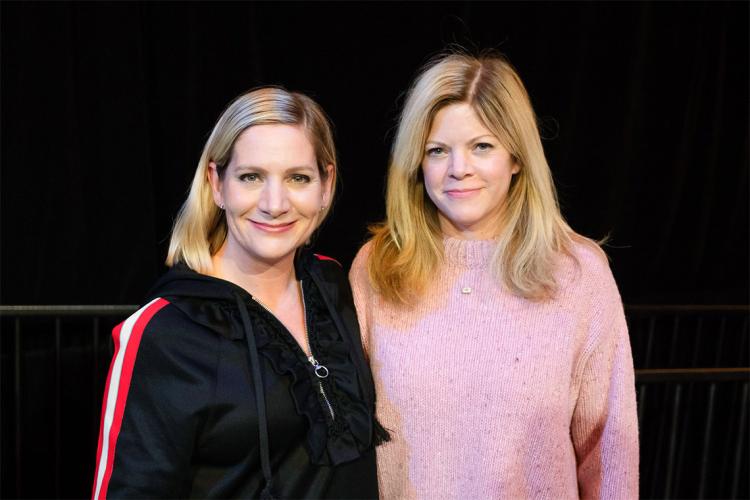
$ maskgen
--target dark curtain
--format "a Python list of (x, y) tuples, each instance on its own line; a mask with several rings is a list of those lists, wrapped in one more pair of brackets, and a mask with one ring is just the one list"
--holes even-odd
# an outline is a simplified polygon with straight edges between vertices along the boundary
[[(522, 75), (534, 103), (565, 216), (573, 228), (592, 238), (610, 237), (606, 248), (624, 299), (628, 303), (748, 303), (748, 2), (563, 3), (185, 3), (3, 2), (0, 6), (0, 125), (1, 129), (0, 214), (0, 304), (137, 304), (161, 272), (173, 218), (185, 197), (207, 135), (224, 106), (235, 96), (258, 84), (280, 84), (309, 94), (321, 103), (335, 123), (342, 181), (336, 207), (316, 243), (317, 250), (348, 264), (366, 237), (366, 226), (383, 218), (383, 184), (393, 131), (404, 93), (421, 64), (452, 43), (471, 49), (495, 48), (507, 54)], [(21, 375), (29, 404), (24, 407), (23, 484), (27, 495), (50, 496), (55, 482), (67, 496), (85, 496), (92, 482), (97, 409), (83, 395), (92, 378), (78, 361), (70, 361), (71, 376), (55, 379), (53, 354), (32, 343), (37, 337), (24, 335), (29, 350)], [(10, 418), (2, 415), (4, 492), (13, 490)], [(3, 357), (2, 384), (5, 409), (12, 393), (9, 357)], [(70, 403), (55, 421), (52, 393)], [(48, 445), (56, 435), (63, 449), (53, 458)], [(100, 394), (101, 380), (93, 377), (93, 392)], [(56, 461), (64, 465), (51, 474)]]
[(171, 3), (34, 3), (2, 3), (2, 303), (137, 303), (161, 271), (172, 220), (184, 198), (206, 136), (227, 101), (252, 86), (274, 83), (309, 93), (320, 101), (335, 122), (343, 182), (337, 206), (315, 246), (348, 264), (366, 235), (365, 227), (383, 216), (383, 183), (392, 133), (404, 93), (420, 64), (449, 44), (458, 43), (470, 49), (493, 47), (506, 53), (524, 78), (535, 105), (565, 215), (576, 230), (596, 239), (609, 235), (607, 250), (626, 302), (748, 302), (748, 6), (747, 2), (625, 3)]

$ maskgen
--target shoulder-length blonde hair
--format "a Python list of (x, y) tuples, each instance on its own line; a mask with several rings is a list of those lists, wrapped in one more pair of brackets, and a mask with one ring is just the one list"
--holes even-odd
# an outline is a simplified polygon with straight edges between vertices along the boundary
[(381, 295), (393, 302), (408, 303), (422, 292), (440, 264), (443, 254), (443, 242), (436, 207), (426, 194), (421, 169), (426, 141), (436, 113), (445, 106), (457, 103), (468, 103), (482, 122), (498, 139), (521, 169), (512, 179), (504, 210), (503, 225), (492, 260), (493, 273), (515, 294), (534, 300), (543, 300), (552, 296), (556, 288), (554, 266), (560, 253), (571, 255), (573, 240), (590, 242), (572, 231), (561, 215), (550, 170), (545, 157), (530, 99), (518, 74), (505, 58), (495, 53), (487, 53), (478, 57), (462, 54), (444, 55), (430, 63), (422, 70), (408, 93), (395, 138), (388, 172), (385, 222), (371, 227), (372, 247), (368, 262), (370, 280)]
[[(231, 160), (234, 144), (241, 133), (252, 126), (274, 124), (298, 125), (304, 129), (315, 151), (318, 169), (323, 179), (328, 179), (327, 165), (333, 165), (330, 200), (334, 199), (337, 171), (336, 154), (330, 122), (320, 106), (310, 98), (301, 93), (291, 92), (279, 87), (262, 87), (244, 93), (231, 102), (220, 116), (205, 145), (194, 176), (188, 197), (180, 209), (173, 228), (166, 263), (169, 267), (181, 261), (199, 273), (209, 273), (212, 269), (212, 257), (221, 247), (227, 236), (226, 218), (214, 201), (208, 177), (210, 161), (216, 163), (218, 172), (222, 176)], [(319, 213), (318, 226), (325, 219), (330, 210), (330, 204)]]

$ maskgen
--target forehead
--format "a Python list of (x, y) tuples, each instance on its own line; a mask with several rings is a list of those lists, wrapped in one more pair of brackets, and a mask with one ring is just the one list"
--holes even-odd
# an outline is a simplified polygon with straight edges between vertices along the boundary
[(474, 138), (483, 135), (494, 135), (490, 130), (486, 128), (470, 105), (466, 103), (455, 103), (443, 107), (434, 116), (428, 135), (428, 140), (459, 139)]
[(315, 153), (314, 148), (303, 128), (297, 125), (276, 124), (252, 126), (242, 132), (235, 142), (232, 155), (233, 163), (242, 166), (268, 166), (279, 165), (283, 166), (315, 164)]

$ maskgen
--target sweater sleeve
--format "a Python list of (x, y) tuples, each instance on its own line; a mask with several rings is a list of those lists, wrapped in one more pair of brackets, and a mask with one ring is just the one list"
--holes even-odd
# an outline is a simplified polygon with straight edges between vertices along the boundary
[(370, 301), (372, 297), (367, 268), (367, 260), (369, 256), (370, 245), (368, 243), (360, 249), (355, 258), (350, 269), (349, 278), (361, 333), (362, 343), (366, 358), (369, 360), (369, 350), (370, 328), (369, 311), (371, 306)]
[(579, 491), (580, 498), (610, 498), (633, 499), (638, 498), (638, 470), (639, 454), (638, 431), (633, 363), (627, 327), (619, 294), (607, 266), (607, 287), (609, 291), (597, 296), (602, 300), (598, 311), (594, 313), (591, 325), (592, 333), (589, 348), (585, 350), (582, 364), (578, 375), (580, 383), (577, 402), (572, 416), (571, 435), (576, 454)]
[(190, 489), (190, 463), (198, 425), (194, 408), (207, 382), (201, 375), (200, 360), (193, 357), (194, 346), (189, 340), (181, 342), (184, 329), (169, 319), (177, 313), (165, 299), (155, 299), (113, 330), (115, 350), (105, 390), (92, 498), (159, 498), (188, 496)]

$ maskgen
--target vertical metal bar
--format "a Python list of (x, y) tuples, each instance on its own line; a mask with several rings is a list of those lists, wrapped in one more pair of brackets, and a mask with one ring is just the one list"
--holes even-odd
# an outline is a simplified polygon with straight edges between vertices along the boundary
[[(644, 364), (643, 368), (647, 368), (651, 367), (651, 361), (655, 323), (655, 317), (652, 315), (649, 319)], [(639, 426), (643, 426), (643, 421), (646, 405), (646, 397), (648, 384), (641, 384), (638, 396), (638, 414)]]
[(700, 316), (697, 321), (695, 336), (693, 343), (693, 349), (692, 358), (690, 366), (691, 368), (698, 367), (699, 361), (700, 346), (703, 327), (703, 318), (704, 317)]
[[(690, 439), (688, 435), (691, 429), (691, 421), (693, 418), (693, 400), (694, 394), (698, 389), (694, 383), (690, 383), (686, 386), (681, 410), (678, 417), (680, 424), (679, 437), (677, 438), (678, 448), (674, 461), (673, 476), (671, 479), (671, 483), (674, 487), (673, 495), (677, 497), (683, 495), (679, 489), (682, 484), (682, 473), (684, 468), (685, 450)], [(686, 363), (690, 368), (699, 366), (699, 358), (701, 334), (703, 329), (703, 317), (699, 316), (696, 321), (694, 334), (692, 342), (692, 350), (690, 359), (679, 362), (683, 367)], [(686, 347), (689, 341), (685, 337), (686, 331), (682, 334), (678, 334), (680, 340), (677, 344)]]
[(711, 383), (709, 389), (709, 394), (706, 421), (704, 431), (700, 473), (699, 484), (697, 498), (705, 498), (707, 470), (709, 461), (714, 409), (716, 388), (716, 383)]
[(677, 352), (678, 338), (678, 333), (680, 325), (680, 318), (676, 313), (673, 321), (673, 325), (672, 332), (670, 342), (669, 363), (668, 368), (673, 368), (675, 363), (675, 356)]
[[(723, 353), (723, 347), (726, 329), (727, 317), (723, 316), (720, 321), (719, 332), (716, 338), (714, 361), (714, 367), (727, 366), (732, 366), (730, 365), (722, 365)], [(738, 364), (733, 366), (739, 366)]]
[(55, 318), (55, 425), (54, 451), (55, 471), (54, 479), (55, 481), (55, 493), (56, 497), (60, 498), (60, 471), (61, 463), (60, 459), (61, 453), (61, 368), (61, 319), (59, 316)]
[(741, 329), (740, 330), (740, 342), (739, 348), (737, 351), (739, 354), (737, 366), (746, 366), (750, 363), (747, 358), (748, 354), (748, 348), (747, 344), (749, 335), (748, 334), (748, 328), (750, 320), (750, 315), (742, 315), (744, 316)]
[(691, 430), (691, 421), (693, 417), (692, 405), (694, 392), (696, 388), (694, 383), (688, 383), (686, 389), (681, 406), (681, 411), (678, 412), (679, 431), (677, 440), (678, 448), (675, 457), (674, 475), (672, 481), (673, 487), (673, 496), (678, 497), (685, 495), (680, 488), (682, 485), (682, 476), (684, 460), (686, 455), (685, 449), (692, 437), (688, 435)]
[(747, 476), (740, 471), (742, 456), (745, 440), (744, 436), (747, 416), (748, 396), (748, 382), (744, 382), (742, 392), (742, 402), (736, 437), (736, 445), (735, 449), (732, 482), (731, 498), (738, 498), (738, 493), (740, 477), (743, 477), (745, 481)]
[[(3, 326), (3, 318), (0, 318), (0, 388), (4, 387), (3, 386), (3, 374), (4, 372), (3, 367), (3, 354), (5, 350), (4, 347), (2, 334)], [(3, 462), (5, 459), (2, 446), (0, 446), (0, 479), (2, 478)], [(3, 400), (0, 394), (0, 430), (4, 429), (3, 428), (3, 415), (2, 408)], [(0, 487), (0, 493), (2, 490)]]
[(665, 384), (654, 385), (652, 392), (652, 400), (656, 402), (655, 407), (654, 416), (658, 415), (659, 421), (655, 440), (656, 442), (652, 452), (653, 456), (651, 470), (652, 476), (650, 498), (657, 498), (663, 496), (664, 476), (664, 454), (663, 450), (668, 427), (668, 412), (663, 410), (668, 406), (667, 399), (668, 401), (671, 390), (670, 386)]
[(674, 473), (674, 467), (677, 436), (677, 429), (679, 421), (679, 413), (682, 388), (682, 384), (676, 384), (672, 410), (672, 418), (670, 432), (666, 474), (664, 479), (666, 480), (664, 498), (667, 499), (672, 497), (672, 480)]
[[(714, 479), (713, 484), (719, 485), (723, 488), (709, 494), (716, 496), (724, 494), (727, 490), (728, 483), (726, 479), (730, 472), (732, 459), (731, 452), (734, 441), (734, 437), (726, 433), (723, 439), (717, 439), (715, 446), (721, 448), (715, 452), (716, 461), (720, 461), (719, 467), (714, 466), (714, 470), (718, 471), (718, 477)], [(720, 322), (719, 332), (717, 336), (716, 349), (714, 355), (715, 367), (729, 366), (733, 363), (727, 363), (728, 358), (727, 354), (733, 350), (732, 337), (726, 335), (728, 322), (727, 315), (723, 315)], [(739, 384), (735, 385), (729, 385), (731, 399), (728, 408), (737, 408), (739, 403), (741, 389)], [(724, 416), (720, 413), (720, 425), (724, 427), (731, 427), (733, 420), (733, 415)], [(717, 389), (723, 393), (727, 385), (723, 385)], [(724, 344), (726, 340), (728, 347), (725, 354)]]
[(641, 383), (637, 389), (638, 391), (638, 417), (639, 427), (643, 428), (642, 427), (644, 422), (644, 417), (646, 397), (648, 384)]
[(98, 386), (99, 378), (99, 317), (93, 317), (93, 363), (92, 386), (92, 392), (91, 396), (92, 406), (92, 423), (91, 427), (94, 447), (96, 445), (98, 438), (99, 419), (100, 417), (99, 413), (100, 409), (96, 403), (99, 396), (99, 390)]
[(22, 401), (21, 388), (21, 331), (20, 318), (16, 317), (14, 323), (14, 388), (15, 410), (15, 449), (16, 465), (15, 469), (16, 491), (16, 498), (22, 498), (22, 490), (21, 486), (22, 480), (22, 458), (21, 454), (22, 446), (21, 405)]
[(651, 316), (649, 320), (649, 325), (647, 339), (647, 344), (645, 360), (645, 364), (643, 368), (651, 368), (651, 358), (653, 349), (653, 340), (655, 328), (655, 317)]
[[(674, 459), (676, 443), (676, 425), (678, 421), (677, 414), (681, 396), (682, 387), (678, 384), (675, 388), (674, 395), (671, 399), (672, 406), (671, 425), (667, 425), (667, 412), (663, 412), (660, 424), (658, 443), (660, 452), (666, 432), (665, 427), (669, 430), (669, 434), (666, 455), (666, 470), (664, 474), (656, 473), (654, 477), (654, 496), (658, 497), (669, 498), (671, 494), (671, 485), (674, 468)], [(680, 319), (679, 315), (675, 314), (672, 321), (672, 329), (670, 337), (670, 345), (667, 363), (667, 367), (673, 367), (675, 364), (675, 357), (677, 350), (678, 333), (680, 325)], [(665, 407), (667, 406), (670, 399), (671, 387), (666, 385), (664, 392)], [(656, 487), (661, 479), (664, 488), (663, 492), (656, 492)]]

